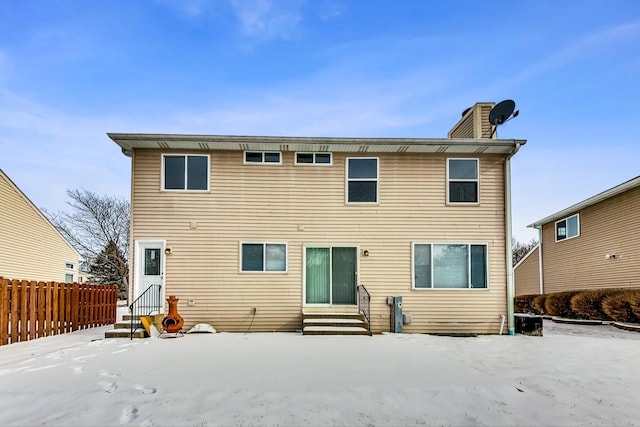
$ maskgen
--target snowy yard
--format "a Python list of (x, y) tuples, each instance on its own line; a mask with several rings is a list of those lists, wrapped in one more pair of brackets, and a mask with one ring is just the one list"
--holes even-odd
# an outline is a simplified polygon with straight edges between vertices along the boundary
[(631, 425), (640, 424), (640, 362), (640, 333), (622, 331), (609, 326), (576, 326), (545, 322), (545, 337), (495, 336), (468, 338), (386, 334), (370, 337), (340, 337), (304, 336), (295, 333), (195, 334), (173, 339), (102, 339), (106, 327), (0, 347), (0, 425), (136, 425), (140, 426), (291, 425)]

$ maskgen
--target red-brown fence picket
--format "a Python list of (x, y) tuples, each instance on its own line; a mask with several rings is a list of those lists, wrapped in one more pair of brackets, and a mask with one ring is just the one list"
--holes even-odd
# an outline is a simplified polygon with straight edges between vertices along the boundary
[(20, 280), (11, 280), (0, 277), (0, 346), (22, 341), (115, 323), (116, 315), (118, 289), (116, 285), (98, 285)]

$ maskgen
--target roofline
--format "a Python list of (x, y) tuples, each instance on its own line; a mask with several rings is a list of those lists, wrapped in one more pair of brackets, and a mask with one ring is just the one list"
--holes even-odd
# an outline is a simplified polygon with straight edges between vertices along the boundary
[(526, 226), (532, 228), (537, 228), (543, 225), (568, 216), (588, 207), (618, 195), (624, 192), (640, 186), (640, 175), (616, 186), (602, 192), (571, 206)]
[(0, 167), (0, 175), (7, 179), (7, 180), (17, 191), (35, 210), (54, 230), (63, 240), (76, 254), (78, 258), (78, 262), (81, 255), (73, 246), (55, 226), (29, 198), (11, 179)]
[[(128, 155), (133, 148), (158, 148), (170, 149), (173, 144), (197, 144), (195, 150), (214, 150), (226, 149), (247, 150), (248, 144), (267, 144), (280, 151), (299, 151), (289, 149), (288, 145), (322, 145), (323, 151), (330, 151), (355, 152), (362, 151), (360, 147), (371, 147), (370, 152), (380, 149), (384, 151), (409, 152), (430, 147), (455, 147), (459, 149), (468, 149), (468, 153), (477, 153), (490, 148), (497, 149), (504, 154), (509, 154), (517, 151), (517, 147), (526, 144), (526, 140), (506, 139), (462, 139), (440, 138), (373, 138), (351, 137), (306, 137), (284, 136), (254, 136), (220, 135), (116, 133), (106, 133), (122, 149), (124, 154)], [(149, 143), (156, 143), (158, 146), (150, 147)]]
[(518, 267), (534, 252), (539, 248), (540, 244), (538, 243), (528, 251), (523, 258), (520, 259), (513, 268), (514, 270)]

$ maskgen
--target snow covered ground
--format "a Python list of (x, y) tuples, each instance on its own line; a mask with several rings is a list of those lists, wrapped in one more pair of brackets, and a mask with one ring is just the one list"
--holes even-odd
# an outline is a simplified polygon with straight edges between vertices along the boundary
[(303, 336), (295, 333), (191, 334), (182, 338), (134, 340), (104, 338), (105, 327), (0, 347), (0, 425), (136, 425), (140, 426), (293, 425), (555, 425), (640, 425), (640, 362), (640, 333), (618, 330), (610, 326), (580, 326), (545, 322), (545, 337), (489, 336), (462, 338), (402, 334), (355, 337)]

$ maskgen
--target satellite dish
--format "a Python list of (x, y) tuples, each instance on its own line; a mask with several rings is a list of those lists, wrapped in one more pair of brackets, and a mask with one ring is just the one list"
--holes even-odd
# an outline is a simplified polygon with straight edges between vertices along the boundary
[(489, 114), (489, 120), (490, 124), (494, 126), (491, 136), (492, 138), (495, 133), (498, 126), (513, 118), (518, 116), (519, 111), (514, 112), (515, 108), (515, 101), (507, 99), (495, 105), (491, 110)]

